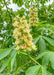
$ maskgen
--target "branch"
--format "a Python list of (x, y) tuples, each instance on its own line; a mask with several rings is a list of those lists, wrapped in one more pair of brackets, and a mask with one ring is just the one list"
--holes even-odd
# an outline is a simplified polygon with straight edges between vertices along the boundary
[(46, 13), (46, 9), (45, 9), (43, 1), (41, 0), (43, 8), (44, 8), (45, 13)]
[(11, 25), (12, 23), (12, 19), (11, 15), (9, 11), (6, 3), (5, 0), (4, 1), (4, 3), (6, 7), (7, 11), (9, 14)]

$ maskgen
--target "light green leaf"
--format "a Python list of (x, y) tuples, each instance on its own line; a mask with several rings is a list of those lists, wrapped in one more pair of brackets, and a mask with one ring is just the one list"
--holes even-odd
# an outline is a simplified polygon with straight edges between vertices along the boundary
[(47, 68), (49, 61), (49, 59), (50, 53), (46, 54), (42, 59), (42, 63), (45, 68)]
[(47, 75), (48, 74), (45, 68), (42, 68), (42, 75)]
[(36, 44), (38, 42), (39, 38), (38, 36), (36, 39), (35, 37), (34, 44)]
[(0, 60), (7, 56), (8, 54), (9, 56), (9, 54), (13, 48), (7, 48), (9, 49), (4, 49), (3, 51), (3, 48), (0, 52)]
[(15, 62), (15, 58), (17, 53), (15, 49), (15, 52), (12, 58), (11, 63), (11, 72), (13, 70), (14, 62)]
[[(5, 60), (5, 61), (1, 68), (0, 72), (2, 72), (10, 63), (16, 52), (16, 50), (13, 50), (10, 57), (8, 58), (10, 59)], [(13, 61), (13, 63), (14, 63), (14, 62)], [(13, 64), (12, 63), (12, 65), (13, 65)]]
[(54, 46), (54, 39), (52, 39), (48, 37), (43, 37), (50, 45)]
[(39, 46), (40, 52), (44, 52), (46, 49), (46, 45), (44, 39), (41, 37), (39, 41)]
[(44, 53), (40, 53), (36, 58), (36, 60), (40, 58), (41, 58), (47, 54), (49, 53), (47, 52), (42, 52)]
[(53, 69), (54, 69), (54, 52), (48, 51), (49, 52), (44, 52), (38, 55), (36, 59), (36, 60), (42, 57), (44, 57), (42, 59), (42, 63), (45, 68), (47, 68), (48, 63), (50, 62)]
[(0, 72), (1, 72), (6, 68), (8, 64), (11, 59), (12, 58), (10, 58), (6, 60), (2, 66)]
[(54, 52), (50, 53), (50, 59), (49, 59), (51, 63), (52, 68), (54, 69), (54, 53), (52, 53)]
[(38, 65), (28, 68), (28, 70), (27, 70), (25, 75), (36, 75), (38, 72), (40, 68), (40, 67), (41, 66)]

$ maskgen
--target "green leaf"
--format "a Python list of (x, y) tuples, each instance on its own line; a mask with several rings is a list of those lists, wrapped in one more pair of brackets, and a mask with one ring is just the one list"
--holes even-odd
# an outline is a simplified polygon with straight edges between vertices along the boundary
[(39, 46), (40, 52), (44, 52), (46, 49), (46, 45), (44, 39), (41, 37), (39, 41)]
[(7, 49), (6, 49), (2, 50), (4, 49), (0, 50), (0, 60), (7, 56), (8, 54), (9, 56), (9, 54), (13, 48), (9, 48)]
[(49, 59), (51, 63), (52, 68), (54, 69), (54, 53), (52, 53), (54, 52), (50, 53), (50, 59)]
[(16, 53), (16, 49), (13, 54), (14, 54), (11, 61), (11, 70), (12, 72), (13, 68), (16, 56), (17, 52)]
[(18, 0), (13, 0), (13, 3), (16, 3), (17, 1)]
[(53, 69), (54, 69), (54, 52), (48, 51), (49, 52), (44, 52), (38, 55), (36, 59), (36, 60), (42, 57), (44, 57), (42, 59), (42, 63), (45, 68), (47, 68), (49, 62), (50, 62)]
[(6, 60), (2, 66), (0, 72), (1, 72), (6, 68), (8, 64), (11, 59), (12, 58), (10, 58)]
[(42, 68), (42, 75), (47, 75), (48, 74), (45, 68)]
[(23, 4), (23, 0), (18, 0), (17, 3), (17, 4), (20, 8)]
[(26, 72), (25, 75), (49, 75), (47, 74), (51, 75), (53, 75), (49, 72), (43, 67), (39, 65), (34, 65), (36, 66), (29, 67)]
[(34, 43), (35, 45), (37, 43), (40, 37), (36, 37), (38, 38), (35, 38)]
[(35, 66), (27, 68), (29, 69), (27, 70), (25, 75), (36, 75), (38, 72), (40, 68), (40, 66), (38, 65)]
[(47, 54), (49, 53), (47, 52), (42, 52), (44, 53), (40, 53), (36, 58), (36, 60), (40, 59), (41, 58)]
[(28, 0), (25, 2), (25, 6), (28, 10), (30, 6), (29, 4), (31, 2)]
[[(13, 59), (14, 55), (15, 57), (16, 51), (17, 50), (13, 50), (9, 58), (10, 59), (5, 60), (5, 61), (2, 66), (0, 72), (1, 72), (8, 66), (9, 69), (10, 67), (9, 68), (10, 64), (11, 63), (11, 69), (12, 67), (14, 62)], [(11, 61), (12, 61), (13, 62), (11, 62)]]
[(54, 46), (54, 40), (48, 37), (43, 37), (50, 45)]
[(49, 61), (49, 57), (50, 53), (49, 53), (43, 57), (42, 60), (42, 65), (46, 68), (47, 68)]

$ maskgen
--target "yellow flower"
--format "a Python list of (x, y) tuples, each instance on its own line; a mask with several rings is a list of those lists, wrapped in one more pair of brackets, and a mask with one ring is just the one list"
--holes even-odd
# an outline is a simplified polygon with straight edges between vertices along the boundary
[(21, 23), (22, 27), (23, 26), (25, 25)]
[(27, 39), (26, 35), (24, 38), (25, 42)]
[(29, 51), (33, 50), (32, 49), (28, 47), (27, 50)]
[(12, 19), (16, 21), (17, 19), (16, 18)]
[[(15, 21), (13, 25), (14, 25), (15, 28), (13, 32), (13, 35), (16, 40), (15, 39), (15, 43), (17, 47), (16, 48), (17, 50), (21, 50), (22, 49), (26, 51), (30, 51), (35, 49), (35, 47), (32, 41), (33, 39), (32, 40), (32, 35), (30, 33), (31, 30), (28, 28), (31, 27), (27, 24), (27, 20), (25, 20), (25, 16), (22, 17), (24, 18), (19, 18), (21, 17), (17, 16), (17, 20)], [(35, 18), (33, 17), (30, 19), (33, 20), (32, 18)], [(32, 20), (32, 22), (33, 22), (33, 21)]]
[(32, 46), (29, 46), (29, 48), (32, 48)]
[(20, 50), (20, 46), (17, 46), (16, 49), (19, 50)]
[(30, 29), (29, 31), (26, 27), (23, 31), (25, 33), (30, 33)]
[(28, 37), (33, 40), (32, 37), (32, 36), (29, 32)]
[[(33, 6), (31, 6), (30, 9), (29, 20), (30, 27), (31, 26), (37, 26), (38, 20), (38, 12), (37, 8), (36, 8)], [(34, 22), (35, 21), (37, 22)]]
[(18, 39), (16, 39), (15, 43), (16, 45), (20, 43), (20, 40)]
[(16, 20), (13, 24), (14, 27), (18, 27), (18, 23), (19, 24)]
[(34, 44), (32, 47), (33, 50), (36, 50), (36, 46)]
[(29, 41), (28, 44), (31, 44), (32, 42), (33, 41)]
[(23, 16), (22, 18), (24, 21), (25, 17), (25, 16)]
[(24, 21), (24, 25), (27, 25), (27, 21), (25, 19)]

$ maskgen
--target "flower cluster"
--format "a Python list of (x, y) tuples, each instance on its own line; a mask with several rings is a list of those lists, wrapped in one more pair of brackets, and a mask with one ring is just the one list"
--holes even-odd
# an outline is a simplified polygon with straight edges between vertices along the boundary
[(16, 40), (15, 41), (16, 47), (17, 45), (16, 49), (19, 50), (24, 50), (26, 51), (29, 50), (27, 51), (36, 50), (36, 46), (34, 45), (32, 41), (33, 41), (32, 35), (30, 33), (30, 29), (28, 23), (27, 25), (27, 20), (26, 20), (24, 15), (21, 19), (18, 15), (14, 20), (15, 20), (13, 25), (15, 28), (13, 32), (13, 36)]
[(30, 26), (37, 26), (38, 20), (38, 12), (37, 8), (36, 8), (33, 6), (30, 7), (29, 18), (29, 22)]

